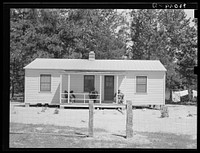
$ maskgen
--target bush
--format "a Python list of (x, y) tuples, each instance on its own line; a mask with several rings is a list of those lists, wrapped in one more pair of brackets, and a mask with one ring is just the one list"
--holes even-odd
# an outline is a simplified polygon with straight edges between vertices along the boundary
[(183, 96), (180, 98), (181, 103), (182, 102), (188, 102), (189, 100), (189, 96), (187, 95)]
[(169, 113), (168, 108), (169, 107), (163, 106), (161, 110), (161, 118), (169, 117)]

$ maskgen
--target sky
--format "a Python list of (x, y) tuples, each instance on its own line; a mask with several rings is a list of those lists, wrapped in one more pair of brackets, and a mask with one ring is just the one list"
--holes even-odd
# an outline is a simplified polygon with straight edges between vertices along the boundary
[[(194, 18), (194, 9), (184, 9), (185, 12), (187, 16), (186, 18), (190, 18), (191, 16), (191, 20), (189, 21), (192, 21)], [(195, 24), (191, 22), (190, 23), (190, 26), (193, 26)]]
[(185, 13), (186, 13), (188, 18), (191, 17), (192, 20), (194, 17), (194, 10), (192, 9), (184, 9)]

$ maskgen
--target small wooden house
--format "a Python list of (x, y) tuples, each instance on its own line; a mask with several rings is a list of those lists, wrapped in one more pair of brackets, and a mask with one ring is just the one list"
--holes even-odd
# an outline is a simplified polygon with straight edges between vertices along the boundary
[[(89, 93), (92, 89), (98, 92), (97, 98), (95, 99), (97, 104), (118, 104), (119, 102), (117, 97), (123, 94), (123, 103), (130, 99), (134, 105), (165, 105), (165, 76), (166, 70), (159, 60), (99, 60), (95, 59), (95, 53), (90, 51), (89, 59), (56, 59), (38, 58), (31, 62), (31, 63), (24, 67), (25, 71), (25, 103), (34, 104), (40, 103), (44, 104), (46, 103), (55, 105), (68, 104), (72, 103), (75, 105), (88, 103), (89, 99)], [(74, 96), (73, 102), (69, 97), (73, 94)], [(117, 93), (119, 89), (122, 93)]]

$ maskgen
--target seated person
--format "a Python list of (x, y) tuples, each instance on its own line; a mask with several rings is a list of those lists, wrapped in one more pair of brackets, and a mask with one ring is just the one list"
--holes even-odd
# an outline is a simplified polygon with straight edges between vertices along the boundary
[(95, 91), (95, 88), (91, 88), (93, 89), (89, 92), (89, 98), (91, 99), (95, 99), (94, 102), (95, 104), (96, 100), (97, 96), (98, 98), (98, 93), (99, 92)]
[(68, 98), (68, 91), (65, 90), (64, 92), (65, 94), (64, 93), (65, 98)]
[(73, 95), (73, 90), (71, 90), (70, 93), (70, 102), (75, 102), (75, 98), (76, 98), (74, 94)]
[[(124, 94), (120, 92), (122, 91), (118, 90), (118, 97), (117, 102), (118, 104), (122, 104), (124, 100)], [(117, 94), (115, 92), (114, 99), (115, 101), (116, 99)]]
[[(74, 94), (73, 95), (73, 90), (71, 90), (70, 93), (70, 102), (75, 102), (75, 98), (76, 98)], [(64, 94), (66, 99), (68, 99), (68, 91), (65, 90), (64, 93), (66, 94)]]

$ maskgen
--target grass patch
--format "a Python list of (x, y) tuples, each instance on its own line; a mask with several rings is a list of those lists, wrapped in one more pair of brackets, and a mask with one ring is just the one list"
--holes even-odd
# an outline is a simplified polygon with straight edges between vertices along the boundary
[(192, 138), (190, 135), (178, 135), (170, 133), (151, 132), (150, 132), (141, 132), (141, 134), (147, 136), (148, 140), (151, 142), (151, 146), (150, 144), (149, 147), (154, 148), (161, 148), (172, 149), (170, 148), (177, 149), (196, 149), (197, 147), (197, 140)]
[[(194, 141), (189, 135), (178, 135), (166, 133), (158, 133), (142, 132), (138, 132), (134, 133), (133, 138), (129, 139), (125, 139), (125, 135), (116, 133), (109, 133), (103, 129), (94, 128), (94, 137), (78, 137), (64, 136), (50, 135), (34, 134), (36, 133), (28, 134), (10, 134), (10, 147), (13, 148), (163, 148), (167, 149), (176, 148), (180, 149), (191, 148), (196, 149), (197, 142), (196, 138)], [(77, 128), (66, 126), (60, 126), (37, 124), (28, 124), (14, 123), (10, 123), (10, 131), (32, 132), (49, 133), (53, 133), (75, 135), (88, 134), (88, 128)]]
[[(73, 135), (72, 134), (80, 133), (84, 133), (87, 134), (87, 130), (89, 129), (85, 128), (78, 128), (66, 126), (58, 126), (52, 125), (36, 124), (28, 124), (14, 123), (10, 123), (10, 131), (14, 131), (27, 132), (35, 132), (48, 133), (52, 133), (50, 132), (54, 133), (67, 134)], [(105, 130), (103, 129), (95, 128), (95, 132), (105, 132)]]

